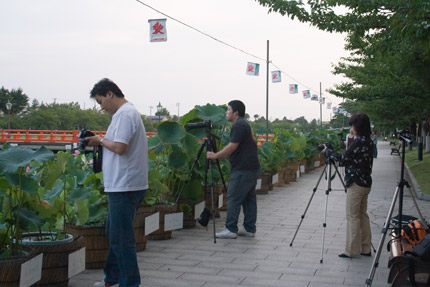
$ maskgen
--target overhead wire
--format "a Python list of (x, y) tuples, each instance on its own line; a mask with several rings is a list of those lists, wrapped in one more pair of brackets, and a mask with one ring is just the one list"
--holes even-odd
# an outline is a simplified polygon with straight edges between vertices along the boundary
[[(135, 0), (139, 3), (160, 14), (187, 27), (207, 37), (211, 38), (211, 39), (229, 47), (239, 51), (245, 54), (265, 62), (268, 60), (258, 56), (257, 56), (242, 49), (234, 46), (219, 39), (194, 27), (167, 14), (145, 3), (140, 0)], [(319, 92), (298, 81), (282, 70), (276, 65), (271, 61), (268, 62), (280, 71), (280, 72), (284, 74), (288, 77), (302, 86), (314, 92), (319, 93)], [(326, 99), (330, 100), (327, 96)]]

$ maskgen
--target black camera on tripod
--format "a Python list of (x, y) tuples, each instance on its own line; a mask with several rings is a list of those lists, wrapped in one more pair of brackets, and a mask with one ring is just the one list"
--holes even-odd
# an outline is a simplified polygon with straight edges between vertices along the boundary
[[(94, 146), (93, 155), (93, 169), (94, 173), (97, 173), (102, 171), (103, 150), (103, 147), (100, 145), (96, 146)], [(94, 136), (96, 135), (93, 132), (89, 131), (87, 127), (86, 127), (82, 129), (81, 129), (78, 135), (79, 139), (78, 148), (85, 151), (86, 146), (87, 148), (89, 142), (84, 138)]]
[(206, 128), (207, 130), (211, 130), (212, 128), (212, 124), (210, 120), (205, 120), (204, 122), (188, 123), (184, 126), (188, 129), (193, 129)]
[(318, 149), (321, 151), (325, 149), (325, 145), (327, 148), (328, 149), (334, 150), (333, 149), (331, 142), (325, 142), (324, 144), (320, 144), (318, 145)]

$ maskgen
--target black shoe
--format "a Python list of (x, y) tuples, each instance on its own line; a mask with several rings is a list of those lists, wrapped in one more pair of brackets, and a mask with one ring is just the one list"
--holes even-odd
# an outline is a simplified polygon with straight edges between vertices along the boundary
[(340, 257), (343, 258), (352, 258), (350, 257), (344, 253), (341, 253), (337, 255)]
[(366, 256), (370, 257), (371, 256), (371, 252), (367, 253), (361, 253), (360, 252), (361, 256)]

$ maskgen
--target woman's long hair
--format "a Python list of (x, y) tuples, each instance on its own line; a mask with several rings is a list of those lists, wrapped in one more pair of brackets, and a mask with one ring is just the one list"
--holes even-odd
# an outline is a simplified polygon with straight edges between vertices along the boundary
[(354, 126), (355, 131), (357, 132), (358, 136), (361, 136), (370, 137), (371, 133), (370, 121), (368, 116), (366, 114), (362, 113), (357, 113), (359, 114), (355, 114), (350, 118), (349, 123), (350, 126)]

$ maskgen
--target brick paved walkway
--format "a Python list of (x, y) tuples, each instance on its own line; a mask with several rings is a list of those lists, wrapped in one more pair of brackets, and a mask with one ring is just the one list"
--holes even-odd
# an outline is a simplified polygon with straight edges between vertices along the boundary
[[(322, 227), (326, 197), (325, 195), (326, 183), (322, 180), (316, 193), (292, 247), (289, 246), (294, 233), (323, 168), (319, 168), (305, 175), (295, 182), (273, 190), (267, 195), (258, 195), (258, 212), (257, 233), (255, 238), (219, 239), (214, 245), (211, 224), (208, 230), (199, 226), (195, 229), (174, 231), (172, 240), (162, 241), (149, 241), (145, 251), (137, 253), (142, 277), (142, 286), (185, 286), (190, 287), (277, 286), (311, 287), (364, 286), (374, 257), (357, 259), (344, 259), (337, 256), (343, 249), (345, 241), (345, 192), (338, 190), (332, 191), (328, 197), (327, 222), (323, 255), (324, 260), (321, 265)], [(374, 181), (368, 207), (372, 228), (373, 244), (377, 249), (381, 233), (400, 174), (400, 156), (390, 155), (390, 148), (388, 142), (379, 142), (379, 157), (374, 161), (373, 177)], [(87, 287), (104, 278), (103, 270), (87, 270), (70, 280), (69, 287)], [(387, 265), (389, 253), (386, 251), (387, 235), (372, 286), (387, 286), (388, 270)], [(403, 214), (418, 215), (410, 197), (404, 197)], [(430, 202), (418, 200), (418, 204), (426, 219), (430, 219)], [(221, 219), (217, 219), (217, 231), (222, 230), (225, 218), (225, 212), (221, 212)], [(333, 189), (340, 189), (341, 185), (337, 176), (333, 181)], [(397, 204), (394, 215), (398, 212)]]

